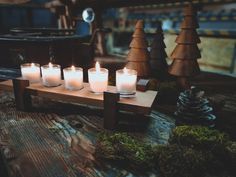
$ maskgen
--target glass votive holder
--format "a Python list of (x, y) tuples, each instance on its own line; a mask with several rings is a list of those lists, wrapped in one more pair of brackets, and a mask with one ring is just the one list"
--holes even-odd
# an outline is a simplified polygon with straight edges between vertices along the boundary
[(117, 70), (116, 73), (116, 84), (117, 92), (124, 95), (135, 94), (136, 90), (137, 75), (137, 71), (135, 70), (129, 69), (123, 68), (125, 69)]
[(108, 70), (104, 68), (99, 68), (99, 70), (98, 70), (95, 68), (90, 68), (88, 71), (88, 78), (91, 91), (98, 94), (103, 93), (105, 91), (107, 91), (108, 81)]
[(40, 65), (36, 63), (24, 63), (26, 64), (22, 64), (21, 67), (21, 74), (23, 79), (25, 80), (29, 80), (30, 83), (35, 83), (40, 82), (41, 79), (40, 74)]
[(64, 68), (63, 71), (64, 78), (65, 84), (65, 88), (69, 90), (79, 90), (83, 88), (83, 69), (79, 67), (77, 67), (71, 66), (73, 67)]
[(60, 65), (48, 63), (50, 64), (41, 66), (42, 76), (43, 85), (48, 87), (52, 87), (59, 86), (61, 83), (61, 69)]

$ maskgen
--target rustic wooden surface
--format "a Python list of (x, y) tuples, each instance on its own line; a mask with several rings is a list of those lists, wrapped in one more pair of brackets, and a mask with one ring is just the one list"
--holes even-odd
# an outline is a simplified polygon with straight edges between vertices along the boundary
[[(120, 169), (106, 162), (96, 162), (93, 155), (95, 148), (96, 139), (99, 132), (104, 131), (102, 127), (103, 121), (103, 117), (102, 110), (94, 107), (88, 107), (55, 102), (51, 100), (34, 97), (33, 99), (34, 110), (27, 112), (16, 111), (13, 95), (7, 92), (0, 92), (0, 148), (4, 164), (10, 177), (22, 176), (27, 177), (61, 177), (84, 176), (132, 176), (138, 176), (126, 170)], [(164, 100), (160, 98), (159, 104), (155, 104), (154, 109), (149, 116), (145, 118), (134, 115), (121, 114), (119, 115), (122, 120), (119, 125), (117, 130), (127, 132), (144, 141), (154, 144), (163, 144), (167, 143), (171, 131), (175, 126), (175, 122), (173, 118), (173, 113), (175, 109), (175, 103), (168, 100), (172, 95), (168, 98), (164, 95)], [(199, 77), (195, 82), (196, 85), (206, 91), (206, 95), (211, 99), (224, 101), (225, 106), (217, 112), (217, 127), (226, 132), (230, 133), (231, 137), (235, 134), (236, 92), (236, 79), (222, 76), (217, 77), (211, 74), (207, 74)], [(5, 169), (0, 166), (0, 176), (2, 177)], [(151, 174), (148, 176), (159, 176), (156, 174)]]
[[(58, 103), (48, 100), (36, 98), (33, 99), (35, 109), (31, 112), (26, 112), (16, 111), (13, 96), (2, 91), (1, 97), (0, 110), (0, 146), (5, 165), (10, 176), (40, 177), (89, 176), (119, 176), (134, 175), (124, 170), (120, 170), (104, 162), (104, 164), (97, 164), (93, 157), (94, 146), (98, 132), (104, 131), (102, 127), (103, 125), (102, 110), (98, 109)], [(151, 117), (156, 117), (153, 119), (144, 119), (129, 115), (128, 120), (126, 115), (122, 117), (122, 121), (118, 128), (121, 131), (128, 131), (144, 141), (155, 143), (166, 143), (169, 136), (169, 133), (174, 126), (173, 119), (166, 120), (166, 116), (156, 112), (152, 112)]]

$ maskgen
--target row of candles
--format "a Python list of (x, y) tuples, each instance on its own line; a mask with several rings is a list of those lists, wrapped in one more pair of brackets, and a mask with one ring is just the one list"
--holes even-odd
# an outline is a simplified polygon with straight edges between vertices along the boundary
[[(55, 87), (61, 85), (61, 66), (56, 64), (49, 63), (48, 65), (44, 65), (40, 67), (40, 65), (35, 63), (27, 63), (21, 65), (21, 71), (23, 79), (29, 80), (31, 84), (32, 83), (37, 83), (41, 81), (41, 73), (42, 75), (42, 85), (49, 87)], [(136, 90), (137, 72), (134, 70), (124, 68), (116, 71), (116, 87), (118, 92), (122, 94), (134, 94)], [(108, 70), (105, 68), (101, 68), (99, 63), (97, 61), (94, 68), (88, 69), (88, 78), (91, 91), (95, 93), (102, 93), (107, 90), (108, 84)], [(65, 84), (65, 88), (69, 90), (79, 90), (83, 88), (83, 69), (79, 67), (71, 66), (72, 67), (64, 68), (63, 72)], [(39, 71), (41, 67), (41, 72)]]

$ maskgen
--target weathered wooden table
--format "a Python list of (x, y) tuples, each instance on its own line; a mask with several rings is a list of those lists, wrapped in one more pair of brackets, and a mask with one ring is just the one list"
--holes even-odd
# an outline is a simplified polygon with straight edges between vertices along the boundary
[[(1, 177), (7, 174), (11, 177), (61, 177), (84, 176), (136, 176), (126, 170), (119, 169), (106, 162), (97, 162), (93, 155), (95, 148), (96, 139), (99, 132), (104, 131), (102, 127), (102, 110), (95, 107), (68, 104), (51, 100), (36, 97), (33, 99), (34, 109), (30, 112), (22, 112), (16, 110), (12, 93), (1, 92), (0, 99), (0, 144), (1, 154), (0, 175)], [(155, 103), (154, 108), (150, 116), (140, 117), (133, 114), (120, 114), (122, 120), (116, 130), (127, 132), (138, 138), (153, 144), (161, 143), (162, 144), (167, 143), (171, 131), (175, 126), (175, 122), (173, 118), (173, 112), (175, 109), (174, 98), (167, 99), (166, 94), (160, 93), (160, 102)], [(206, 74), (199, 77), (196, 81), (196, 85), (206, 91), (206, 95), (215, 100), (223, 100), (225, 104), (224, 108), (218, 111), (217, 128), (229, 133), (234, 140), (236, 123), (235, 119), (236, 107), (236, 79), (228, 77), (210, 74)], [(165, 97), (164, 102), (161, 97)], [(152, 175), (157, 177), (157, 174)]]

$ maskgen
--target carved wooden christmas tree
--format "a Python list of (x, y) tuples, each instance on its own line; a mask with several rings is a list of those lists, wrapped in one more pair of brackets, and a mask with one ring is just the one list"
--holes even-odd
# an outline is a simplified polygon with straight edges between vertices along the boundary
[(158, 22), (158, 26), (153, 41), (151, 45), (150, 58), (150, 65), (154, 76), (161, 80), (164, 80), (167, 75), (168, 63), (167, 65), (166, 59), (167, 55), (165, 51), (166, 46), (164, 42), (164, 37), (163, 33), (162, 26), (161, 22)]
[(183, 89), (188, 89), (190, 88), (189, 79), (190, 78), (198, 74), (199, 74), (200, 71), (197, 59), (202, 57), (201, 56), (200, 51), (197, 45), (200, 41), (200, 40), (196, 31), (196, 30), (199, 26), (197, 20), (197, 14), (192, 5), (190, 4), (189, 6), (185, 8), (184, 13), (184, 20), (181, 25), (181, 31), (179, 35), (176, 39), (177, 46), (175, 48), (170, 57), (174, 60), (173, 61), (169, 68), (169, 72), (170, 74), (178, 77), (178, 82)]
[(150, 74), (151, 69), (149, 64), (149, 60), (150, 56), (148, 50), (147, 51), (148, 44), (145, 38), (144, 25), (144, 24), (143, 20), (139, 20), (136, 24), (135, 28), (135, 32), (133, 34), (133, 38), (130, 44), (130, 50), (127, 57), (128, 62), (126, 66), (127, 68), (136, 70), (138, 74), (138, 77), (144, 78), (149, 76)]

